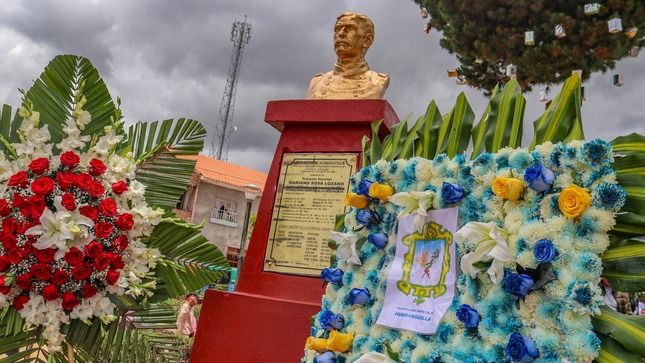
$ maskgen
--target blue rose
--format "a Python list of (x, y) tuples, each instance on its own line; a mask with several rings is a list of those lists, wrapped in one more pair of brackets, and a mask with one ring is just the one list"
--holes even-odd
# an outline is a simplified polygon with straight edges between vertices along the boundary
[(322, 280), (326, 283), (330, 283), (336, 285), (341, 283), (343, 275), (343, 271), (342, 270), (337, 268), (335, 269), (328, 268), (324, 268), (321, 273), (320, 276)]
[(529, 275), (523, 274), (511, 273), (506, 277), (505, 290), (509, 293), (519, 297), (525, 297), (529, 293), (530, 289), (534, 284), (533, 279)]
[(384, 249), (388, 242), (388, 237), (387, 235), (383, 233), (378, 233), (380, 234), (370, 234), (367, 239), (367, 241), (371, 243), (376, 247), (379, 249)]
[(457, 184), (444, 182), (441, 191), (442, 197), (447, 204), (451, 204), (459, 202), (463, 197), (464, 192), (462, 188)]
[(313, 362), (316, 363), (336, 363), (336, 360), (333, 352), (329, 351), (326, 352), (321, 354), (317, 356), (315, 356)]
[(375, 218), (373, 212), (369, 210), (359, 210), (356, 215), (356, 221), (360, 224), (365, 226), (369, 226), (371, 223), (375, 222)]
[(350, 305), (357, 305), (364, 306), (368, 301), (371, 296), (371, 295), (367, 289), (363, 288), (354, 288), (350, 291), (349, 295)]
[(462, 304), (459, 308), (456, 313), (456, 317), (457, 317), (459, 321), (463, 322), (468, 329), (477, 327), (481, 319), (481, 318), (477, 310), (466, 304)]
[(336, 314), (329, 310), (323, 310), (320, 314), (319, 320), (322, 328), (329, 331), (334, 330), (340, 330), (344, 325), (344, 317), (340, 314)]
[(550, 240), (546, 239), (540, 239), (536, 245), (534, 249), (534, 255), (538, 262), (543, 263), (552, 261), (556, 254), (555, 248)]
[(516, 332), (511, 335), (508, 344), (506, 348), (506, 353), (511, 357), (513, 361), (522, 362), (531, 362), (540, 355), (534, 341), (531, 338), (523, 337), (520, 333)]
[(358, 185), (357, 190), (357, 194), (362, 195), (366, 197), (371, 198), (369, 194), (369, 192), (371, 185), (375, 182), (368, 180), (361, 180)]
[(542, 192), (550, 189), (554, 181), (555, 177), (554, 173), (550, 170), (540, 164), (536, 164), (531, 167), (527, 169), (524, 177), (525, 181), (529, 182), (529, 188), (530, 188), (538, 192)]

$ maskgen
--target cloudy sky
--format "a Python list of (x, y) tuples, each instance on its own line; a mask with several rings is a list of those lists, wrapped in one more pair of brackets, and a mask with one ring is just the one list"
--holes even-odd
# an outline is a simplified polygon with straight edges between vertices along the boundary
[[(460, 92), (464, 91), (478, 118), (488, 102), (477, 90), (455, 84), (455, 79), (446, 77), (446, 69), (458, 66), (456, 59), (440, 48), (438, 33), (425, 34), (418, 7), (411, 0), (238, 0), (55, 0), (3, 0), (0, 10), (0, 101), (16, 107), (21, 103), (18, 88), (28, 89), (50, 60), (58, 54), (75, 54), (89, 58), (103, 77), (113, 97), (121, 97), (123, 113), (127, 122), (146, 121), (184, 117), (200, 120), (210, 132), (206, 143), (209, 148), (227, 77), (232, 47), (230, 32), (233, 21), (247, 18), (252, 24), (252, 38), (245, 48), (237, 91), (233, 123), (237, 128), (230, 140), (229, 161), (267, 172), (280, 134), (263, 121), (267, 100), (303, 99), (311, 76), (331, 69), (335, 59), (332, 47), (333, 24), (337, 15), (344, 11), (364, 13), (375, 22), (376, 41), (366, 57), (372, 69), (390, 75), (391, 81), (386, 97), (401, 118), (412, 112), (417, 116), (425, 111), (427, 105), (433, 98), (443, 113), (448, 112)], [(586, 100), (583, 104), (583, 122), (587, 139), (598, 137), (608, 139), (633, 132), (644, 134), (645, 54), (637, 58), (627, 58), (619, 62), (615, 70), (605, 74), (595, 74), (586, 84)], [(526, 95), (525, 134), (532, 135), (532, 123), (543, 111), (544, 104), (538, 102), (538, 88)], [(613, 73), (622, 73), (626, 81), (623, 87), (612, 86)]]

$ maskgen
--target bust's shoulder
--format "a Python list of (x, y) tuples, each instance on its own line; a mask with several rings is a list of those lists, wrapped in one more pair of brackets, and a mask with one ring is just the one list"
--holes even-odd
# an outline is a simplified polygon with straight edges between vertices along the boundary
[(389, 83), (389, 77), (388, 75), (384, 73), (379, 73), (371, 70), (367, 72), (369, 77), (372, 82), (381, 85), (388, 85)]

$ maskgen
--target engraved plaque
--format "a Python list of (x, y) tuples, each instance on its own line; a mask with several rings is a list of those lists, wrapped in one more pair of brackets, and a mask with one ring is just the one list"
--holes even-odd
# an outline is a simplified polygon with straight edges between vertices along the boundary
[(336, 214), (345, 213), (348, 207), (344, 204), (345, 194), (350, 190), (349, 179), (356, 169), (358, 154), (352, 153), (285, 153), (283, 157), (273, 210), (264, 267), (264, 271), (302, 275), (317, 276), (322, 269), (329, 266), (330, 256), (334, 251), (328, 247), (329, 233), (334, 227)]

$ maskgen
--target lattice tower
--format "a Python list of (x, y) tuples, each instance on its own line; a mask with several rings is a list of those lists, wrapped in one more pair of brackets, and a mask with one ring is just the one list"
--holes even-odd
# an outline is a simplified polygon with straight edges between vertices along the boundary
[(218, 118), (215, 128), (215, 136), (212, 140), (210, 151), (210, 156), (222, 160), (226, 161), (228, 157), (229, 139), (233, 129), (232, 125), (237, 82), (241, 66), (242, 56), (245, 45), (249, 43), (251, 35), (251, 24), (246, 22), (246, 16), (244, 21), (234, 21), (231, 33), (231, 40), (234, 44), (229, 69), (228, 76), (224, 92), (220, 106)]

